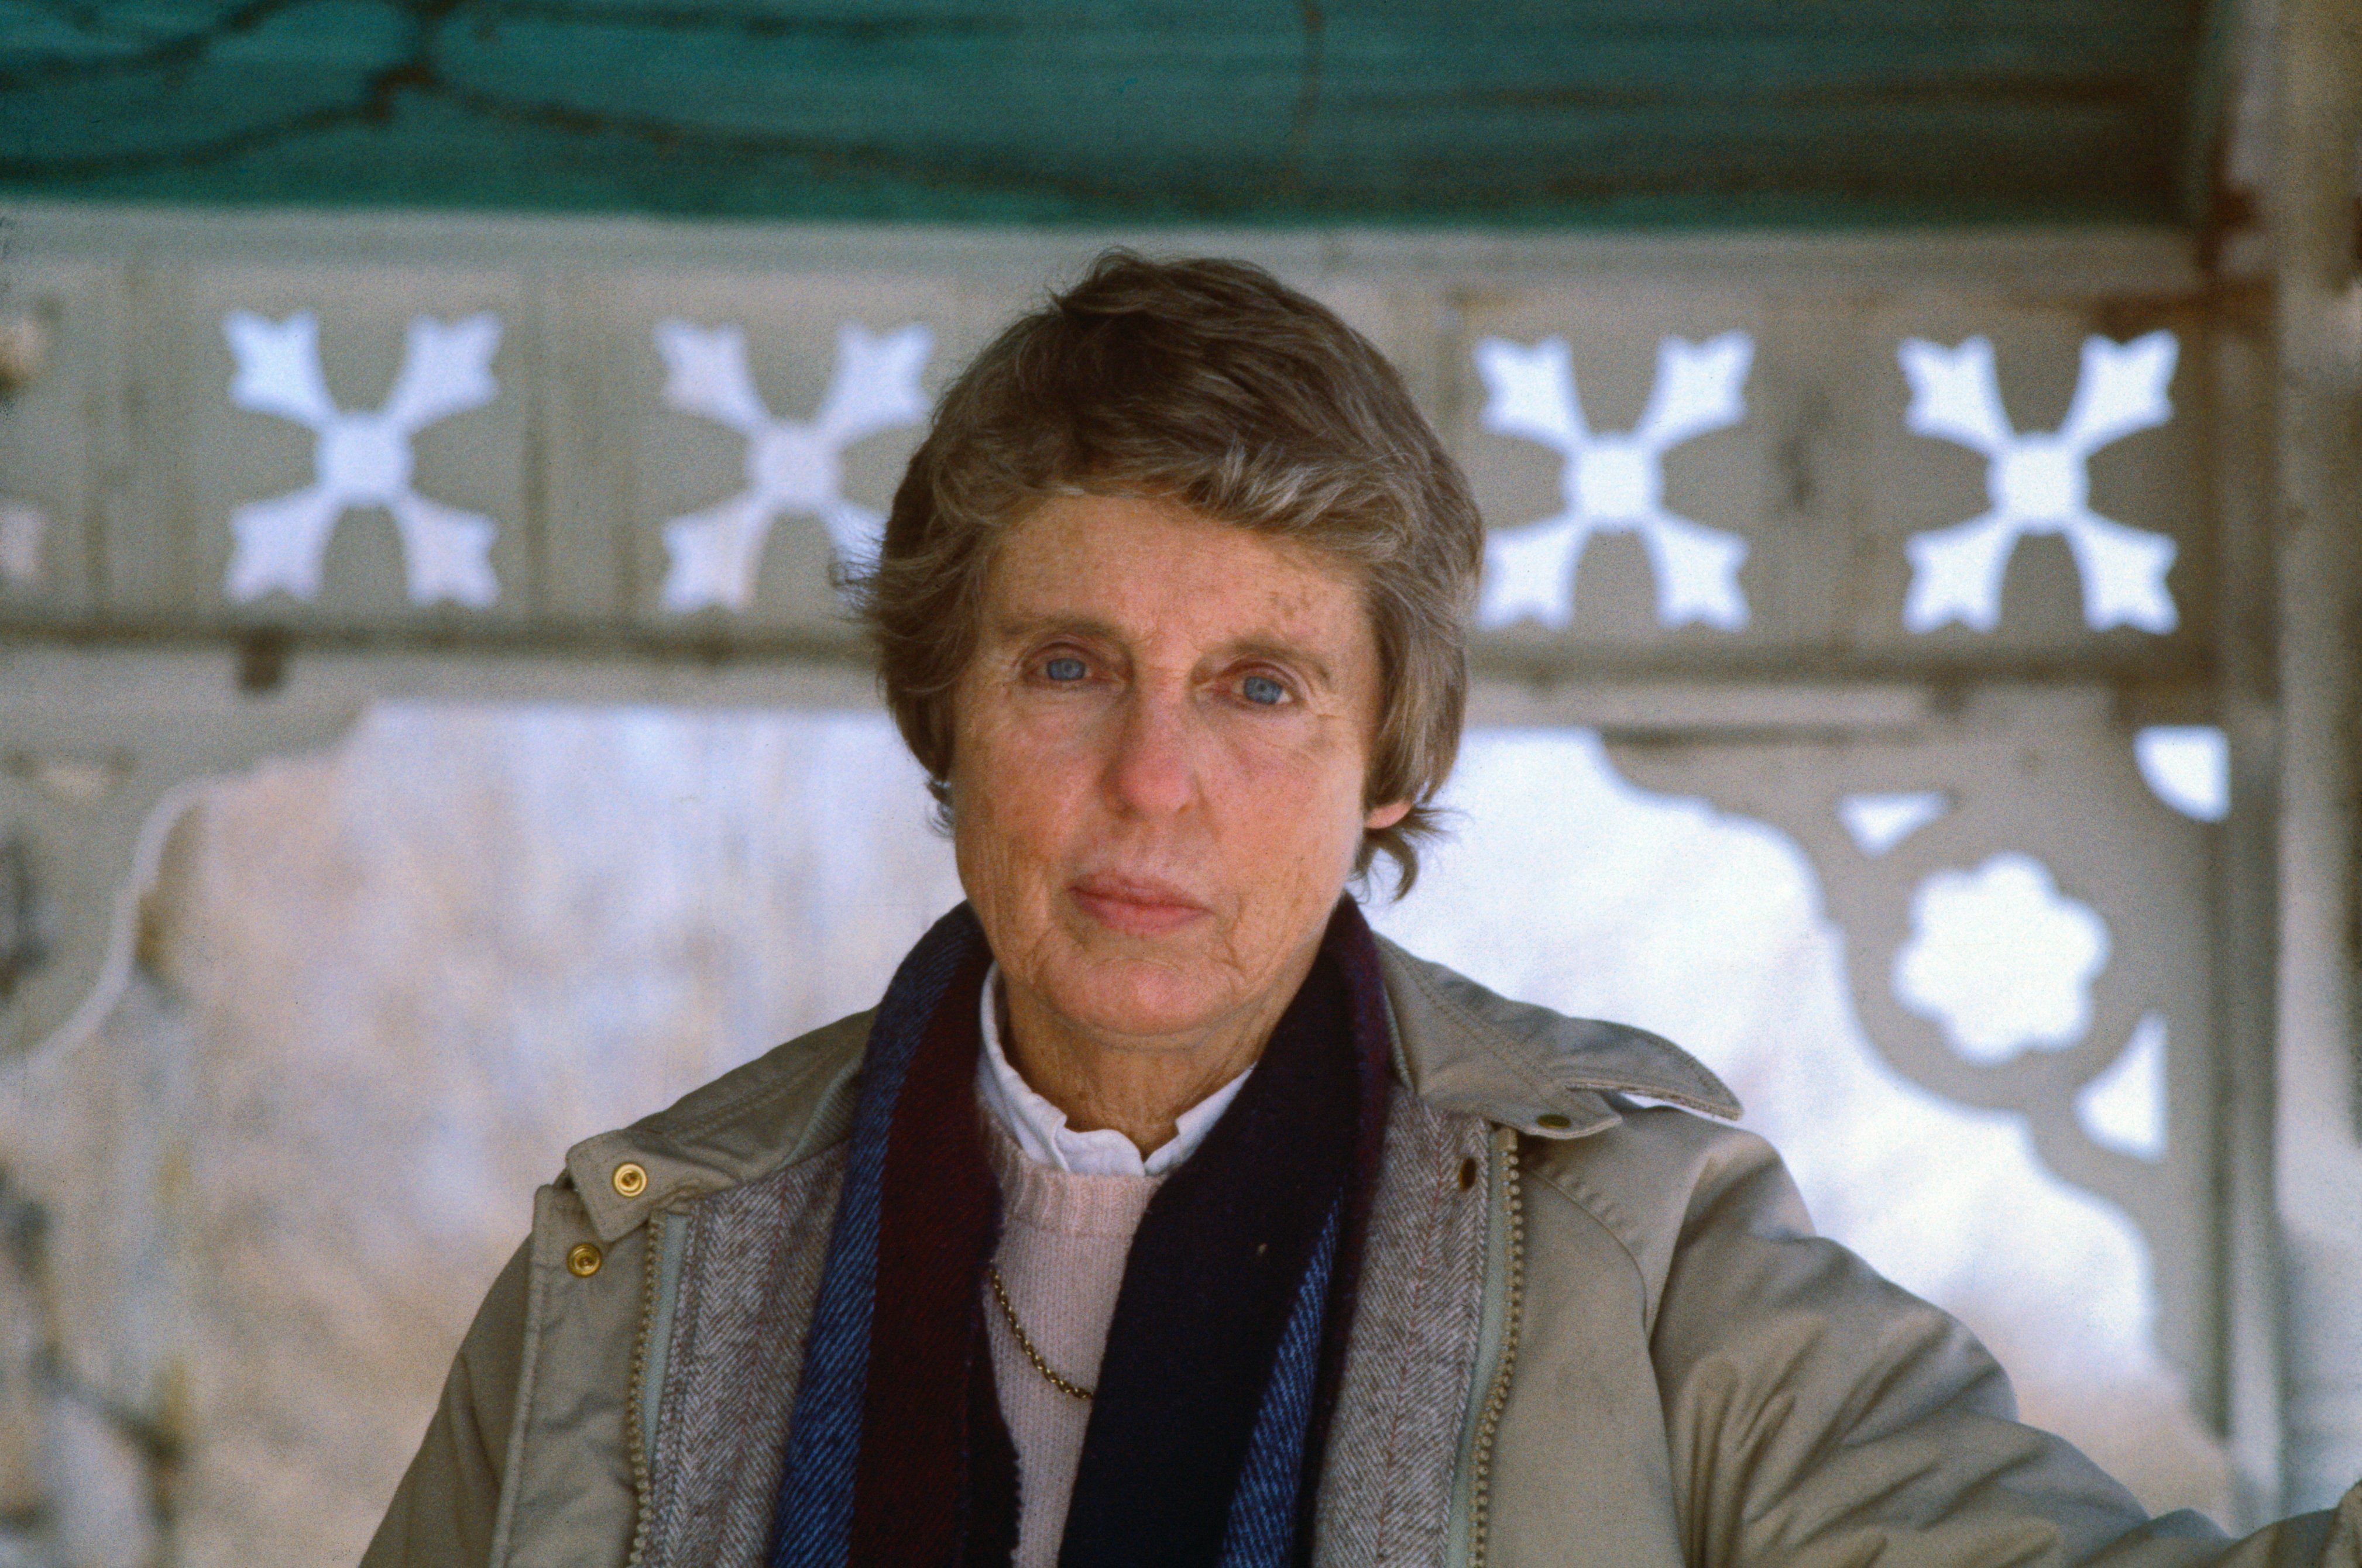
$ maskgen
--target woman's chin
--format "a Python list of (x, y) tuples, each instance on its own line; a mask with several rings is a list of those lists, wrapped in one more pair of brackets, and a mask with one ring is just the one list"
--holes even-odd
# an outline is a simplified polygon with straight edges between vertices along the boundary
[(1205, 983), (1205, 977), (1187, 977), (1168, 967), (1142, 961), (1120, 959), (1092, 965), (1089, 972), (1054, 981), (1046, 990), (1047, 1001), (1076, 1024), (1100, 1035), (1150, 1039), (1194, 1034), (1214, 1025), (1230, 1008), (1233, 1000), (1225, 989)]

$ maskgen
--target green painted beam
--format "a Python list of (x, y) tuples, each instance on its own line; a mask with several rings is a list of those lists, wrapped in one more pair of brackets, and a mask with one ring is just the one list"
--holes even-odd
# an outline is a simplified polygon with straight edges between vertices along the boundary
[(2184, 221), (2192, 138), (2204, 137), (2207, 0), (1599, 0), (1451, 5), (1413, 0), (1018, 4), (1010, 0), (894, 0), (865, 5), (732, 0), (252, 0), (137, 4), (0, 0), (0, 192), (116, 201), (602, 211), (766, 218), (1049, 224), (1323, 224), (1693, 226)]

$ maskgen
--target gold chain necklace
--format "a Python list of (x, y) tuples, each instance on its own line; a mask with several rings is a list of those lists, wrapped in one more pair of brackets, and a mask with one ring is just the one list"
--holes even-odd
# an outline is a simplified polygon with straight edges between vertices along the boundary
[(1052, 1369), (1026, 1333), (1006, 1290), (1002, 1277), (996, 1266), (988, 1263), (988, 1278), (996, 1299), (1021, 1351), (1038, 1373), (1053, 1387), (1064, 1395), (1080, 1401), (1090, 1401), (1094, 1397), (1094, 1391), (1066, 1379)]

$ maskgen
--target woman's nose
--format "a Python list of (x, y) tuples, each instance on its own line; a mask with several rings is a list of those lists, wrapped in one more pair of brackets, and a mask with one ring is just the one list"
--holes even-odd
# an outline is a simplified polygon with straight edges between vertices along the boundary
[(1128, 696), (1111, 738), (1112, 753), (1108, 760), (1107, 780), (1109, 792), (1127, 812), (1150, 817), (1173, 815), (1187, 809), (1196, 795), (1195, 764), (1192, 756), (1191, 717), (1185, 696), (1134, 689)]

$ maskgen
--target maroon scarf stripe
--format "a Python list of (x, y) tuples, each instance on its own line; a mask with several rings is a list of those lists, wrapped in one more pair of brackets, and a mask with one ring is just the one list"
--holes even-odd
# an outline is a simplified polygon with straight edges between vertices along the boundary
[[(1194, 1528), (1142, 1533), (1121, 1523), (1171, 1511), (1172, 1497), (1152, 1483), (1177, 1456), (1145, 1464), (1156, 1437), (1226, 1450), (1243, 1442), (1269, 1370), (1268, 1346), (1180, 1369), (1206, 1325), (1189, 1316), (1260, 1271), (1250, 1259), (1217, 1264), (1244, 1229), (1267, 1228), (1266, 1205), (1221, 1203), (1184, 1219), (1187, 1192), (1268, 1176), (1299, 1200), (1324, 1186), (1344, 1204), (1299, 1479), (1293, 1556), (1307, 1561), (1325, 1436), (1339, 1392), (1383, 1141), (1391, 1077), (1390, 1030), (1374, 942), (1358, 909), (1345, 900), (1330, 923), (1319, 974), (1289, 1010), (1299, 1016), (1210, 1138), (1142, 1223), (1173, 1286), (1133, 1301), (1139, 1241), (1110, 1333), (1110, 1360), (1125, 1344), (1149, 1356), (1146, 1381), (1128, 1398), (1102, 1398), (1085, 1443), (1087, 1462), (1118, 1428), (1135, 1427), (1120, 1475), (1079, 1475), (1062, 1557), (1070, 1563), (1150, 1563), (1210, 1557), (1228, 1486), (1190, 1507)], [(981, 1279), (1001, 1229), (1000, 1198), (985, 1153), (974, 1086), (981, 1044), (977, 1008), (990, 956), (980, 943), (958, 965), (913, 1048), (888, 1129), (878, 1191), (878, 1239), (847, 1561), (859, 1568), (1004, 1568), (1013, 1555), (1021, 1480), (993, 1385)], [(1238, 1387), (1237, 1420), (1187, 1435), (1154, 1425), (1176, 1396), (1183, 1405), (1209, 1375), (1211, 1386)], [(1275, 1253), (1308, 1247), (1326, 1201), (1318, 1201)], [(1264, 1290), (1283, 1318), (1301, 1260)], [(1245, 1300), (1229, 1300), (1220, 1318), (1260, 1317)], [(1175, 1557), (1183, 1536), (1207, 1539)], [(1097, 1533), (1076, 1522), (1105, 1514)]]
[[(970, 1449), (977, 1443), (996, 1453), (1009, 1445), (1005, 1429), (980, 1434), (971, 1429), (980, 1420), (999, 1426), (982, 1321), (981, 1272), (999, 1239), (999, 1194), (982, 1144), (973, 1084), (981, 1047), (977, 1003), (990, 956), (979, 948), (951, 979), (909, 1067), (893, 1117), (881, 1185), (880, 1233), (850, 1556), (854, 1564), (952, 1564), (964, 1556), (973, 1497)], [(1000, 1512), (1005, 1501), (984, 1499), (987, 1514)]]

